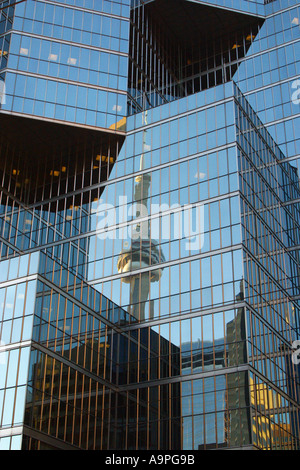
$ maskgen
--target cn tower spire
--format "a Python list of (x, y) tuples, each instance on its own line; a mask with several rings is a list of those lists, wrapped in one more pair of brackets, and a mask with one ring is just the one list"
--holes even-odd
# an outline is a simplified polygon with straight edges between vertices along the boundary
[[(142, 172), (145, 170), (145, 151), (146, 145), (147, 129), (145, 128), (143, 132), (143, 140), (142, 153), (140, 159), (140, 168), (141, 174), (135, 178), (134, 199), (136, 206), (136, 219), (147, 216), (147, 221), (139, 222), (133, 226), (133, 235), (131, 241), (131, 247), (121, 252), (118, 261), (118, 273), (125, 273), (132, 272), (143, 269), (143, 272), (130, 275), (122, 278), (122, 281), (130, 285), (130, 304), (129, 311), (137, 320), (141, 321), (145, 320), (145, 308), (148, 300), (150, 288), (150, 282), (156, 282), (160, 279), (162, 272), (162, 268), (155, 270), (148, 271), (145, 272), (144, 268), (150, 267), (164, 261), (164, 255), (160, 252), (158, 242), (150, 239), (151, 233), (151, 224), (149, 214), (148, 205), (149, 191), (151, 183), (151, 174)], [(143, 124), (147, 127), (147, 110), (143, 115)], [(152, 316), (151, 310), (149, 315)]]

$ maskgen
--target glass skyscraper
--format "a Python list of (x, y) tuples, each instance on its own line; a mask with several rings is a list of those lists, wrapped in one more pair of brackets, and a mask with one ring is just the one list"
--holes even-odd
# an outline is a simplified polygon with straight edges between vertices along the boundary
[(300, 9), (296, 0), (20, 0), (0, 0), (0, 449), (38, 450), (49, 449), (194, 451), (217, 449), (300, 450), (300, 308), (299, 259), (300, 237)]

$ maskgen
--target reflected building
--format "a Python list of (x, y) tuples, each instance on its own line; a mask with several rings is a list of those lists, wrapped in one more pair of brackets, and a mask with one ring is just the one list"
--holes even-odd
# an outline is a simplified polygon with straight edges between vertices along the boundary
[(293, 342), (299, 338), (299, 200), (299, 96), (298, 91), (300, 11), (296, 0), (254, 1), (208, 0), (84, 0), (80, 1), (0, 0), (0, 449), (171, 450), (250, 449), (300, 449), (299, 368), (292, 360)]
[[(149, 194), (149, 189), (151, 182), (151, 175), (148, 173), (143, 173), (135, 178), (134, 197), (134, 201), (136, 205), (135, 212), (136, 220), (141, 219), (137, 224), (132, 226), (131, 231), (131, 247), (122, 251), (118, 260), (118, 271), (120, 274), (127, 273), (158, 264), (165, 261), (163, 254), (160, 250), (159, 243), (151, 239), (151, 222), (149, 217), (150, 213), (149, 209), (147, 205)], [(149, 282), (157, 282), (161, 277), (163, 268), (156, 270), (151, 270), (150, 277), (148, 272), (121, 278), (123, 282), (130, 285), (130, 311), (137, 320), (145, 320), (145, 308), (149, 293)], [(145, 169), (144, 158), (145, 160), (146, 131), (145, 129), (143, 140), (143, 152), (140, 158), (140, 170), (141, 172)], [(147, 125), (147, 111), (145, 113), (144, 125)], [(153, 316), (152, 310), (149, 318)]]

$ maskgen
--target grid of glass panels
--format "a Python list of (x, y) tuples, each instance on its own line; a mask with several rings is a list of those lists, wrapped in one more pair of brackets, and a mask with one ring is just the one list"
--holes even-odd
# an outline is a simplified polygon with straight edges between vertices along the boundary
[[(60, 157), (58, 167), (51, 156), (42, 185), (29, 185), (15, 160), (5, 159), (2, 182), (5, 188), (1, 209), (3, 256), (10, 258), (3, 262), (1, 291), (4, 309), (1, 332), (10, 343), (3, 395), (2, 427), (20, 425), (25, 403), (25, 381), (17, 382), (16, 368), (27, 348), (15, 348), (16, 341), (27, 340), (25, 294), (35, 283), (37, 290), (31, 301), (36, 300), (25, 417), (28, 426), (41, 433), (39, 438), (27, 430), (22, 442), (24, 450), (56, 447), (58, 438), (67, 445), (85, 449), (208, 449), (250, 446), (265, 449), (299, 449), (299, 373), (291, 360), (291, 341), (298, 337), (299, 311), (295, 297), (298, 293), (298, 254), (292, 247), (299, 242), (298, 207), (289, 208), (289, 201), (300, 196), (296, 172), (284, 162), (282, 154), (242, 95), (229, 83), (133, 116), (128, 121), (126, 142), (120, 153), (108, 150), (119, 143), (88, 153), (69, 170)], [(32, 60), (41, 60), (35, 40), (45, 26), (56, 38), (62, 52), (70, 53), (67, 37), (76, 29), (68, 11), (80, 16), (84, 8), (91, 16), (83, 16), (77, 53), (84, 56), (93, 34), (86, 26), (93, 16), (120, 20), (123, 14), (128, 17), (128, 7), (119, 3), (86, 1), (81, 9), (70, 0), (49, 3), (28, 1), (30, 15), (16, 16), (16, 30), (22, 24), (25, 42), (31, 34)], [(115, 239), (120, 230), (136, 224), (137, 213), (131, 212), (132, 220), (121, 219), (121, 229), (113, 218), (126, 210), (125, 195), (129, 206), (157, 204), (166, 212), (173, 205), (204, 204), (203, 245), (194, 252), (184, 246), (194, 232), (188, 231), (184, 240), (177, 240), (173, 233), (164, 241), (163, 221), (174, 222), (174, 215), (158, 214), (151, 222), (158, 220), (158, 236), (148, 249), (143, 243), (130, 247), (130, 240)], [(39, 250), (44, 249), (52, 258), (31, 253), (36, 268), (28, 272), (28, 257), (13, 258), (17, 250)], [(100, 54), (106, 43), (119, 54), (122, 43), (110, 33), (103, 35)], [(262, 2), (239, 1), (236, 8), (256, 12), (264, 11)], [(63, 14), (49, 26), (44, 20), (44, 9), (49, 7)], [(99, 225), (99, 202), (108, 204), (108, 227)], [(17, 446), (18, 436), (1, 438), (0, 447)], [(52, 63), (50, 58), (47, 66), (63, 75), (63, 62)], [(20, 55), (17, 62), (28, 75), (29, 61)], [(134, 272), (122, 271), (119, 267), (133, 260)], [(108, 68), (109, 80), (113, 80), (116, 70)], [(23, 276), (38, 275), (38, 279), (22, 280)], [(77, 80), (85, 67), (76, 69)], [(225, 0), (217, 6), (232, 7)], [(150, 241), (155, 232), (152, 224)], [(10, 88), (11, 97), (17, 88)]]
[[(299, 258), (297, 253), (291, 253), (287, 248), (298, 244), (298, 213), (291, 224), (291, 213), (283, 203), (299, 195), (299, 185), (294, 171), (288, 164), (282, 163), (282, 154), (276, 145), (270, 141), (270, 136), (265, 129), (261, 132), (261, 123), (243, 97), (238, 97), (239, 105), (237, 114), (238, 140), (240, 148), (239, 161), (241, 176), (243, 238), (245, 245), (245, 299), (250, 308), (247, 312), (248, 350), (249, 362), (255, 370), (251, 383), (251, 402), (254, 407), (253, 419), (254, 429), (253, 437), (255, 446), (266, 449), (297, 449), (299, 445), (299, 423), (298, 398), (299, 368), (293, 363), (291, 344), (298, 338), (299, 318), (299, 305), (293, 298), (299, 295), (299, 284), (298, 273)], [(295, 231), (288, 229), (295, 226)]]
[(128, 7), (126, 2), (112, 8), (120, 14), (103, 12), (98, 8), (91, 10), (91, 5), (78, 7), (69, 5), (61, 5), (61, 2), (29, 1), (16, 5), (13, 21), (13, 30), (5, 73), (6, 100), (2, 105), (2, 110), (92, 126), (92, 127), (116, 129), (116, 124), (126, 116), (127, 75), (128, 63), (128, 36), (129, 32)]
[(1, 433), (0, 446), (1, 450), (20, 450), (22, 441), (21, 436), (24, 419), (30, 351), (30, 343), (32, 336), (33, 317), (36, 287), (37, 256), (26, 256), (1, 262), (0, 295), (0, 421)]
[(247, 98), (281, 149), (286, 159), (291, 158), (299, 155), (300, 151), (298, 130), (299, 126), (299, 85), (298, 81), (300, 70), (299, 40), (300, 36), (300, 15), (298, 1), (292, 0), (287, 2), (279, 0), (266, 5), (266, 19), (243, 64), (241, 64), (233, 78)]
[[(218, 14), (203, 21), (209, 15), (213, 15), (211, 9), (206, 6), (204, 11), (194, 3), (184, 2), (174, 2), (172, 6), (173, 22), (178, 17), (182, 18), (178, 25), (172, 28), (172, 24), (161, 20), (160, 16), (166, 15), (167, 9), (160, 9), (160, 5), (156, 5), (152, 8), (152, 2), (141, 2), (137, 0), (132, 4), (131, 17), (128, 87), (129, 92), (128, 113), (132, 114), (206, 89), (231, 80), (255, 38), (258, 34), (262, 19), (254, 16), (244, 21), (244, 16), (227, 16), (223, 23), (218, 24)], [(216, 22), (214, 30), (209, 29), (208, 24), (212, 21)], [(231, 22), (231, 30), (224, 28), (226, 22)], [(182, 22), (184, 22), (185, 33), (182, 32)], [(223, 14), (228, 14), (227, 10), (223, 10)], [(234, 10), (236, 15), (238, 10)]]

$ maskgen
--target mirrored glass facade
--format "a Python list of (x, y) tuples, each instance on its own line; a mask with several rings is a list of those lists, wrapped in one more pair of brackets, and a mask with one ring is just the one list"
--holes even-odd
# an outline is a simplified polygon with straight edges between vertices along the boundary
[(171, 450), (191, 451), (221, 449), (300, 450), (300, 354), (296, 354), (300, 338), (299, 231), (300, 217), (299, 144), (300, 69), (300, 11), (295, 0), (256, 1), (122, 0), (27, 0), (17, 3), (7, 0), (0, 3), (0, 449)]

